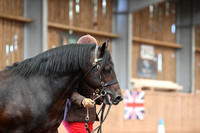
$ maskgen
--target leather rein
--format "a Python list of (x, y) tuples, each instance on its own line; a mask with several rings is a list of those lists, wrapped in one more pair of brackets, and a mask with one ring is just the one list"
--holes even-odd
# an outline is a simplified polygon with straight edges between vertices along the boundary
[[(93, 133), (97, 130), (98, 133), (100, 132), (101, 133), (101, 127), (107, 116), (110, 110), (111, 106), (111, 103), (109, 106), (106, 113), (105, 117), (104, 118), (104, 113), (106, 105), (106, 102), (104, 97), (103, 103), (100, 110), (99, 111), (97, 115), (99, 115), (101, 111), (100, 124), (100, 125), (92, 131), (90, 131), (88, 127), (89, 117), (89, 110), (87, 106), (87, 113), (85, 119), (86, 120), (85, 127), (88, 132), (89, 133)], [(109, 82), (105, 83), (104, 82), (102, 79), (101, 73), (99, 74), (99, 78), (101, 82), (101, 87), (96, 89), (94, 94), (93, 95), (97, 96), (93, 99), (94, 101), (101, 97), (105, 96), (107, 93), (107, 92), (104, 87), (106, 87), (112, 84), (118, 83), (117, 79), (115, 79)], [(100, 68), (99, 62), (102, 61), (102, 58), (97, 59), (97, 54), (99, 46), (96, 46), (95, 49), (94, 58), (94, 62), (93, 60), (92, 66), (85, 75), (83, 79), (84, 81), (86, 78), (91, 72), (96, 66), (97, 70), (101, 69)]]

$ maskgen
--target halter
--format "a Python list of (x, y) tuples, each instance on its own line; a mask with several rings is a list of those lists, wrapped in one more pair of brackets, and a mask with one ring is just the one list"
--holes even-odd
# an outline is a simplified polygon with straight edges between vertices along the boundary
[[(111, 106), (110, 104), (107, 111), (107, 112), (104, 118), (104, 112), (106, 104), (104, 101), (103, 104), (98, 114), (99, 114), (101, 110), (102, 112), (101, 111), (100, 125), (98, 127), (91, 132), (88, 127), (89, 117), (89, 110), (87, 106), (87, 114), (85, 118), (86, 121), (85, 126), (85, 127), (88, 132), (88, 133), (92, 133), (96, 131), (98, 128), (98, 133), (100, 130), (100, 133), (101, 133), (101, 128), (102, 124), (106, 118), (110, 110)], [(106, 87), (112, 84), (118, 83), (117, 79), (115, 79), (109, 82), (105, 83), (104, 82), (102, 79), (101, 73), (100, 72), (99, 77), (100, 81), (102, 86), (101, 87), (96, 89), (94, 94), (96, 97), (97, 98), (93, 99), (94, 101), (101, 97), (106, 95), (107, 93), (107, 91), (103, 88)], [(101, 66), (97, 63), (103, 60), (102, 59), (102, 58), (97, 59), (98, 50), (99, 46), (96, 46), (95, 49), (94, 58), (94, 62), (93, 60), (92, 66), (85, 75), (83, 79), (84, 80), (85, 80), (92, 70), (93, 70), (96, 66), (99, 71), (100, 67)]]

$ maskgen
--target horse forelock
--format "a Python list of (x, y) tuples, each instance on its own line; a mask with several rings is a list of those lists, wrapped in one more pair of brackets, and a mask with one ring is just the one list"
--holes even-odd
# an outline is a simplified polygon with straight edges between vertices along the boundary
[(26, 76), (38, 74), (41, 74), (48, 75), (52, 73), (60, 73), (75, 72), (87, 67), (88, 64), (90, 60), (91, 50), (95, 48), (96, 44), (83, 44), (79, 45), (73, 44), (67, 44), (69, 45), (65, 45), (54, 48), (46, 51), (32, 58), (27, 59), (21, 62), (17, 62), (12, 65), (7, 67), (9, 69), (13, 72), (21, 75)]

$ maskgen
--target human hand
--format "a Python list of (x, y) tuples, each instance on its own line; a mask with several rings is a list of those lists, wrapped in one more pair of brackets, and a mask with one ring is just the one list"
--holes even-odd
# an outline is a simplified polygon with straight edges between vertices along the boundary
[(85, 108), (89, 107), (90, 108), (94, 107), (95, 101), (89, 98), (85, 98), (82, 100), (82, 104)]

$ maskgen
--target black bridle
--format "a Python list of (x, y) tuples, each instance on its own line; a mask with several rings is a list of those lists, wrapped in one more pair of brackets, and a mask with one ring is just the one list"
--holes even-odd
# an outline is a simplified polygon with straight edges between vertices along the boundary
[[(85, 120), (86, 120), (85, 127), (88, 132), (89, 133), (94, 133), (98, 128), (98, 131), (96, 131), (101, 133), (101, 127), (107, 116), (110, 110), (111, 106), (111, 103), (109, 106), (106, 114), (104, 118), (104, 113), (106, 105), (106, 103), (105, 98), (101, 108), (98, 113), (98, 116), (101, 111), (100, 124), (96, 129), (95, 129), (91, 132), (88, 127), (89, 117), (89, 110), (87, 106), (87, 114)], [(101, 87), (96, 89), (94, 94), (96, 97), (97, 98), (93, 99), (94, 101), (101, 97), (105, 96), (107, 93), (106, 89), (105, 91), (105, 87), (106, 87), (112, 84), (118, 83), (117, 79), (115, 79), (109, 82), (105, 83), (102, 78), (101, 73), (99, 73), (99, 78), (101, 83)], [(98, 71), (100, 68), (99, 62), (102, 61), (102, 58), (97, 59), (98, 52), (98, 48), (100, 47), (96, 46), (95, 49), (94, 56), (94, 60), (92, 64), (92, 66), (85, 75), (83, 79), (83, 82), (96, 66)]]
[[(100, 69), (100, 65), (98, 63), (103, 60), (101, 59), (103, 58), (99, 58), (98, 60), (97, 56), (98, 52), (97, 54), (99, 46), (96, 46), (95, 49), (94, 58), (94, 62), (93, 60), (92, 66), (88, 71), (83, 78), (82, 82), (83, 81), (84, 81), (90, 73), (96, 66), (98, 70)], [(118, 83), (117, 79), (115, 79), (109, 82), (105, 83), (102, 79), (101, 73), (100, 72), (99, 77), (101, 83), (101, 87), (96, 89), (95, 92), (95, 93), (99, 93), (100, 92), (104, 94), (105, 95), (107, 93), (105, 89), (103, 88), (106, 87), (112, 84)]]

